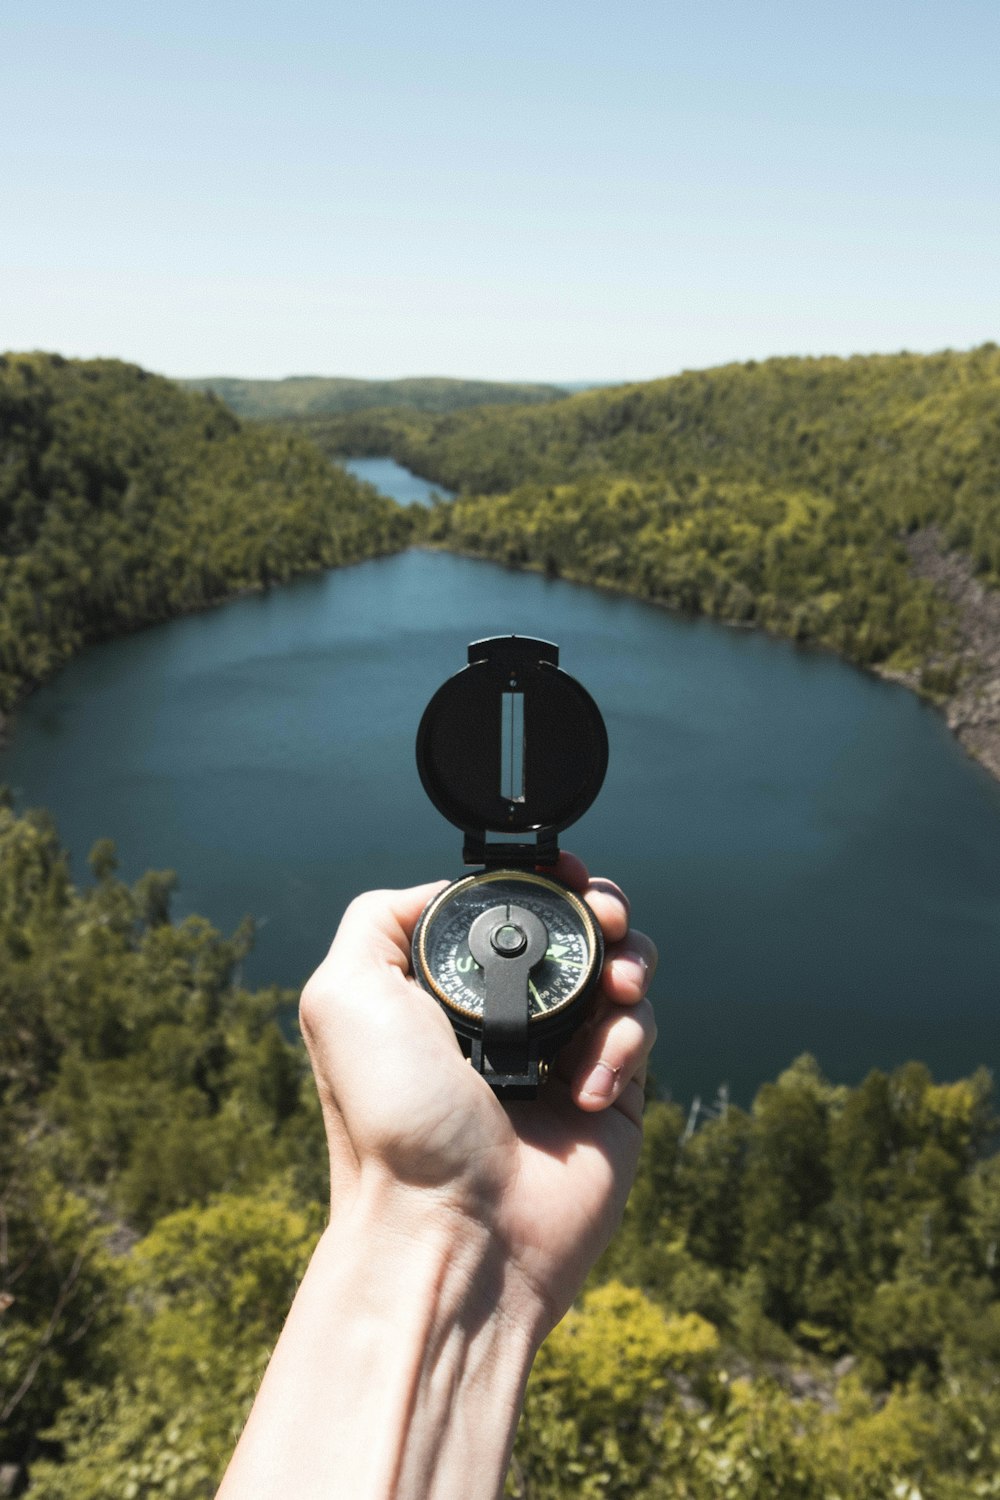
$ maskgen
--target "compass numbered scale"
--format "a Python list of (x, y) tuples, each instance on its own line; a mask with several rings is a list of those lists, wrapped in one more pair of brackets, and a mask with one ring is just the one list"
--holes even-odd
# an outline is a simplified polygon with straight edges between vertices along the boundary
[(546, 871), (559, 859), (558, 835), (584, 813), (598, 794), (607, 768), (608, 744), (603, 717), (590, 694), (559, 666), (559, 648), (550, 642), (508, 635), (474, 642), (468, 648), (468, 665), (440, 686), (424, 712), (417, 735), (417, 764), (423, 787), (438, 810), (464, 833), (464, 863), (483, 867), (446, 887), (423, 911), (413, 937), (412, 966), (416, 979), (444, 1008), (467, 1056), (500, 1098), (533, 1098), (553, 1056), (582, 1021), (598, 983), (603, 957), (602, 933), (586, 902)]

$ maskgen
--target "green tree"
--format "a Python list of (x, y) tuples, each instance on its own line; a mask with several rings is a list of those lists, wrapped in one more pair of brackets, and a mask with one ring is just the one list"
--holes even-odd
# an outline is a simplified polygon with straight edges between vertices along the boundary
[(102, 1386), (77, 1384), (46, 1438), (61, 1449), (60, 1461), (40, 1461), (32, 1470), (31, 1493), (53, 1500), (106, 1500), (107, 1495), (198, 1500), (212, 1494), (235, 1442), (317, 1234), (318, 1224), (276, 1196), (224, 1196), (203, 1207), (168, 1216), (134, 1249), (126, 1267), (130, 1295), (118, 1345), (118, 1370), (112, 1383)]

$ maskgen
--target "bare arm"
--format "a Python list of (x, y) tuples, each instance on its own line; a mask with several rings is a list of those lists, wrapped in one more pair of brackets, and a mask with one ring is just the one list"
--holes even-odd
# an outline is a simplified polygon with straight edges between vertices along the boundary
[(438, 886), (368, 894), (349, 907), (329, 955), (303, 993), (302, 1021), (323, 1109), (331, 1160), (331, 1217), (296, 1299), (220, 1493), (220, 1500), (339, 1497), (349, 1500), (495, 1500), (502, 1488), (527, 1377), (538, 1346), (567, 1309), (619, 1220), (638, 1162), (645, 1063), (656, 1031), (645, 992), (656, 962), (651, 942), (628, 927), (627, 904), (615, 886), (589, 881), (580, 863), (564, 855), (558, 874), (587, 894), (609, 943), (599, 1009), (562, 1055), (554, 1077), (536, 1101), (503, 1107), (463, 1058), (445, 1015), (408, 976), (409, 939), (422, 907)]

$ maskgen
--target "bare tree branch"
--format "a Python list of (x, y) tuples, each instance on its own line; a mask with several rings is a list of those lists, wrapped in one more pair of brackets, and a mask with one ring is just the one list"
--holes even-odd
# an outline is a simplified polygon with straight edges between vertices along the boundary
[(27, 1394), (35, 1379), (46, 1351), (51, 1343), (63, 1311), (72, 1295), (73, 1289), (80, 1275), (86, 1252), (81, 1248), (77, 1253), (69, 1272), (61, 1286), (48, 1322), (20, 1384), (13, 1394), (0, 1410), (0, 1422), (6, 1421)]

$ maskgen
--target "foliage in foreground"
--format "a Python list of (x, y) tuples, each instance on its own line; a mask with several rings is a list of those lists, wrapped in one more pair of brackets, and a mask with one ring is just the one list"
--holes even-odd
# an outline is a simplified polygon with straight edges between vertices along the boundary
[[(145, 1316), (135, 1346), (126, 1335), (134, 1310), (129, 1280), (146, 1252), (131, 1247), (166, 1216), (233, 1192), (258, 1195), (239, 1210), (266, 1218), (265, 1204), (276, 1191), (304, 1205), (320, 1200), (325, 1190), (324, 1146), (312, 1089), (306, 1085), (303, 1054), (285, 1040), (277, 1023), (280, 1006), (293, 998), (276, 990), (251, 995), (238, 985), (238, 966), (251, 938), (247, 927), (226, 941), (200, 918), (169, 922), (170, 873), (149, 873), (130, 889), (115, 878), (112, 847), (100, 842), (91, 857), (96, 883), (76, 891), (53, 829), (44, 813), (19, 818), (0, 807), (0, 1462), (23, 1462), (47, 1448), (43, 1434), (65, 1408), (71, 1390), (93, 1406), (117, 1383), (135, 1347), (140, 1366), (145, 1357)], [(279, 1322), (285, 1297), (267, 1300)], [(234, 1323), (229, 1342), (242, 1336)]]
[[(536, 1365), (508, 1491), (547, 1500), (559, 1496), (758, 1497), (762, 1500), (952, 1499), (1000, 1494), (1000, 1170), (988, 1074), (938, 1086), (919, 1063), (871, 1075), (855, 1088), (831, 1087), (808, 1057), (760, 1090), (749, 1113), (730, 1106), (689, 1137), (677, 1106), (655, 1103), (649, 1111), (643, 1165), (622, 1228), (581, 1305), (555, 1334)], [(608, 1349), (619, 1348), (618, 1367), (609, 1379)], [(673, 1339), (670, 1358), (657, 1354)]]
[[(854, 1374), (792, 1389), (785, 1369), (751, 1371), (734, 1352), (715, 1349), (698, 1324), (688, 1328), (650, 1299), (613, 1281), (589, 1293), (550, 1339), (536, 1363), (505, 1493), (520, 1500), (837, 1500), (963, 1500), (1000, 1495), (1000, 1391), (995, 1383), (953, 1376), (931, 1391), (918, 1383), (873, 1395)], [(610, 1347), (620, 1349), (614, 1382), (601, 1378)]]
[[(677, 1105), (650, 1103), (643, 1162), (622, 1229), (577, 1307), (552, 1335), (535, 1365), (507, 1492), (524, 1500), (965, 1500), (1000, 1495), (1000, 1172), (988, 1074), (939, 1085), (916, 1063), (845, 1088), (829, 1085), (812, 1059), (800, 1059), (745, 1110), (731, 1105), (690, 1135)], [(49, 820), (0, 810), (0, 1461), (29, 1474), (28, 1496), (48, 1500), (143, 1497), (209, 1500), (320, 1227), (327, 1188), (322, 1130), (301, 1052), (275, 1024), (286, 994), (244, 992), (237, 976), (249, 933), (224, 940), (200, 919), (169, 921), (170, 875), (152, 872), (130, 888), (116, 879), (111, 846), (95, 847), (92, 886), (76, 890)]]
[(43, 1459), (32, 1470), (31, 1494), (64, 1500), (139, 1500), (148, 1495), (212, 1496), (227, 1454), (233, 1449), (287, 1309), (316, 1240), (319, 1215), (292, 1208), (278, 1193), (248, 1196), (222, 1195), (203, 1208), (186, 1209), (163, 1218), (144, 1238), (121, 1268), (123, 1314), (118, 1332), (114, 1373), (104, 1384), (74, 1384), (47, 1437), (71, 1455), (69, 1463)]
[(403, 546), (409, 534), (407, 517), (392, 503), (330, 465), (312, 444), (288, 431), (244, 426), (221, 403), (114, 360), (72, 361), (40, 354), (0, 356), (0, 710), (11, 707), (24, 688), (44, 679), (87, 642), (205, 606), (231, 594), (284, 581), (298, 573), (352, 562)]

